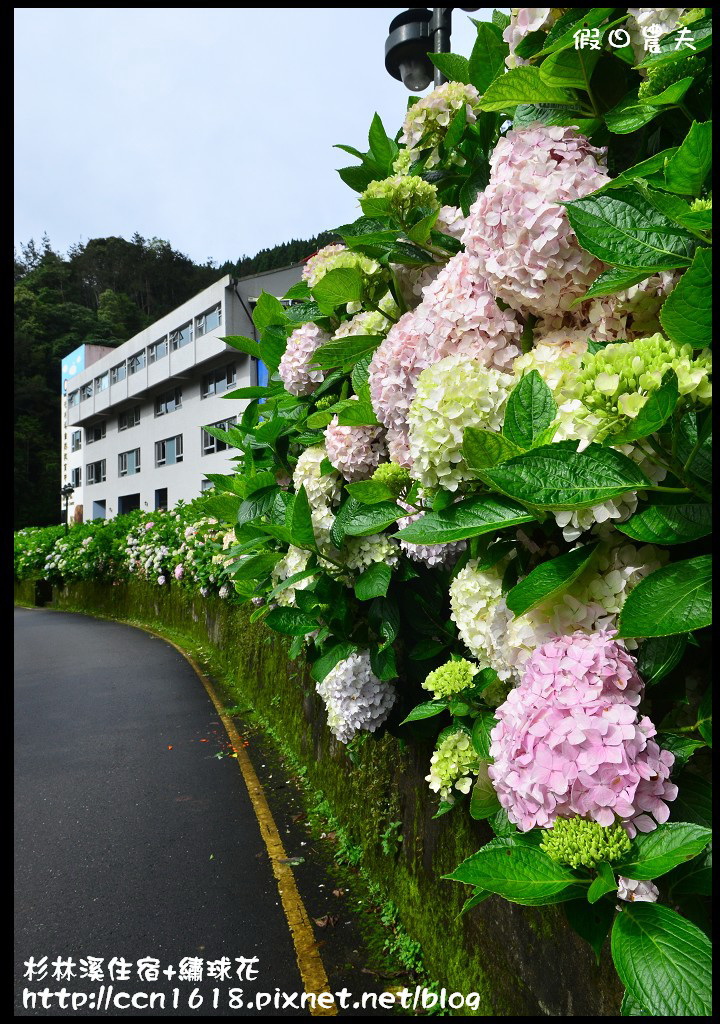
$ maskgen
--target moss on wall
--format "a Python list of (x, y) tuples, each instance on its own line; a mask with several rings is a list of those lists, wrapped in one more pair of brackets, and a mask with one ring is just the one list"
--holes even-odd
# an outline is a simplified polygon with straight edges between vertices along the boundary
[[(258, 623), (250, 624), (248, 611), (217, 599), (203, 599), (177, 587), (160, 588), (137, 582), (111, 586), (86, 582), (55, 590), (54, 607), (170, 629), (201, 650), (209, 668), (222, 687), (229, 705), (251, 706), (294, 760), (306, 769), (308, 783), (322, 793), (352, 841), (362, 846), (364, 871), (398, 907), (403, 926), (421, 945), (426, 969), (450, 992), (480, 992), (481, 1005), (477, 1015), (518, 1016), (618, 1016), (622, 989), (607, 954), (598, 968), (589, 947), (570, 930), (559, 907), (537, 911), (491, 897), (465, 916), (458, 916), (469, 890), (441, 878), (492, 836), (487, 826), (458, 811), (433, 820), (436, 802), (425, 782), (431, 747), (410, 747), (391, 733), (358, 737), (349, 751), (334, 739), (326, 727), (323, 707), (302, 659), (289, 662), (285, 640)], [(389, 852), (383, 851), (382, 834), (396, 821), (402, 822), (402, 842)]]

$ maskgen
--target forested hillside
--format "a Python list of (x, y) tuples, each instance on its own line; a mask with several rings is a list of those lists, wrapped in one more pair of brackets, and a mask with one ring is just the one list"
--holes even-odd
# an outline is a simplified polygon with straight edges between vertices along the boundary
[(15, 529), (30, 525), (47, 525), (58, 521), (60, 502), (60, 360), (84, 342), (117, 346), (227, 273), (240, 277), (298, 262), (332, 239), (327, 232), (308, 240), (294, 240), (218, 266), (210, 261), (200, 266), (159, 238), (146, 239), (136, 233), (129, 241), (119, 237), (99, 238), (72, 247), (65, 256), (56, 252), (46, 236), (39, 245), (32, 240), (15, 255), (15, 409), (14, 430), (15, 452)]

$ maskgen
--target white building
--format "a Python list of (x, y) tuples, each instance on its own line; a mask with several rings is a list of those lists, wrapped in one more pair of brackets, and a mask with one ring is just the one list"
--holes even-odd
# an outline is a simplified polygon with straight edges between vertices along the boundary
[(256, 338), (250, 313), (262, 290), (280, 297), (301, 278), (301, 264), (240, 279), (226, 276), (117, 348), (85, 344), (62, 360), (62, 485), (69, 481), (74, 488), (69, 507), (69, 519), (108, 518), (138, 508), (151, 510), (173, 506), (179, 500), (190, 501), (209, 485), (208, 474), (231, 472), (234, 452), (203, 429), (207, 425), (225, 428), (236, 420), (248, 401), (225, 401), (223, 393), (258, 383), (258, 361), (224, 344), (222, 337), (236, 335)]

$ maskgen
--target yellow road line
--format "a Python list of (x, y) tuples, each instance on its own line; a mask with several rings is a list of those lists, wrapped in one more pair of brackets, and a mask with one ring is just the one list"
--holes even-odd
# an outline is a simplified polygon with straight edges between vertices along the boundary
[[(332, 991), (316, 943), (311, 923), (297, 888), (290, 865), (284, 862), (288, 859), (261, 784), (235, 725), (226, 713), (211, 681), (191, 655), (163, 634), (139, 623), (127, 623), (104, 616), (93, 616), (140, 629), (172, 645), (187, 661), (200, 679), (224, 726), (237, 757), (237, 762), (244, 779), (278, 885), (278, 891), (294, 944), (297, 962), (305, 992), (316, 995)], [(337, 1016), (337, 1007), (324, 1008), (317, 1006), (309, 1009), (311, 1016)], [(43, 608), (42, 611), (62, 611), (62, 609)], [(34, 610), (31, 606), (22, 606)]]
[[(237, 758), (237, 762), (244, 779), (277, 882), (281, 902), (292, 936), (298, 965), (305, 991), (316, 995), (332, 991), (319, 953), (311, 924), (295, 882), (282, 841), (260, 782), (234, 723), (226, 714), (211, 681), (192, 656), (162, 634), (144, 626), (138, 627), (170, 644), (184, 657), (199, 677), (225, 728)], [(317, 1006), (309, 1011), (314, 1016), (337, 1015), (337, 1009), (335, 1005), (327, 1009)]]

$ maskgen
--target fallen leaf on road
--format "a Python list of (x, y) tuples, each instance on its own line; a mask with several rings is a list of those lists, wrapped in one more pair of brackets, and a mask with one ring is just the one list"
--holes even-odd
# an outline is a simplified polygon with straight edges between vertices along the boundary
[(173, 745), (168, 745), (167, 748), (168, 750), (172, 750), (173, 749)]
[(328, 914), (320, 918), (313, 918), (316, 925), (321, 928), (329, 927), (334, 927), (337, 923), (339, 919), (339, 915), (332, 915)]
[(342, 889), (334, 889), (333, 891), (333, 895), (338, 898), (342, 897), (344, 895), (345, 891)]

